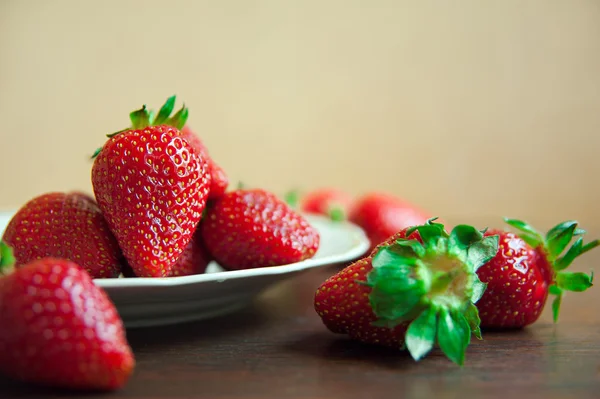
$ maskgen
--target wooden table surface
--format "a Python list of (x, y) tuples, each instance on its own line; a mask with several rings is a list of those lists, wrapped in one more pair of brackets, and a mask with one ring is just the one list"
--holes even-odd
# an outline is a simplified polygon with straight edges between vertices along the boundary
[[(88, 395), (84, 397), (164, 399), (169, 398), (253, 399), (284, 398), (311, 398), (320, 399), (343, 398), (512, 398), (600, 398), (600, 287), (592, 287), (587, 293), (569, 293), (564, 299), (560, 322), (553, 326), (549, 304), (539, 322), (525, 329), (511, 332), (484, 332), (484, 341), (474, 340), (468, 350), (466, 365), (461, 369), (435, 350), (420, 363), (415, 363), (408, 354), (354, 342), (326, 330), (312, 308), (312, 297), (318, 285), (337, 270), (333, 267), (311, 271), (273, 287), (260, 296), (248, 309), (217, 319), (165, 327), (128, 330), (128, 337), (136, 355), (137, 368), (126, 387), (119, 391), (102, 395)], [(0, 398), (82, 397), (81, 394), (70, 395), (0, 379)], [(579, 271), (600, 270), (600, 248), (577, 260), (573, 268)], [(590, 234), (590, 239), (600, 234)]]

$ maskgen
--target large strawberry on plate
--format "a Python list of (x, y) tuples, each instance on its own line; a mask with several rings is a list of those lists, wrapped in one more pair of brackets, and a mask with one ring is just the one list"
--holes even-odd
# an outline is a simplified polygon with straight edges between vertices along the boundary
[(110, 135), (108, 140), (95, 156), (92, 172), (92, 184), (97, 201), (133, 272), (140, 277), (163, 277), (169, 275), (173, 266), (192, 238), (205, 207), (210, 186), (210, 176), (206, 160), (196, 152), (180, 132), (187, 119), (188, 111), (185, 106), (172, 116), (173, 102), (168, 100), (155, 117), (144, 107), (129, 114), (133, 126)]
[[(0, 277), (0, 372), (14, 379), (36, 384), (78, 390), (114, 390), (122, 387), (127, 382), (135, 367), (135, 359), (127, 341), (122, 321), (108, 295), (94, 283), (89, 274), (77, 264), (68, 260), (48, 257), (36, 260), (23, 265), (7, 275)], [(10, 247), (0, 241), (0, 273), (13, 262)]]
[(86, 194), (78, 192), (52, 192), (35, 197), (20, 208), (10, 221), (3, 235), (3, 240), (13, 248), (17, 267), (34, 260), (49, 257), (58, 257), (76, 262), (94, 278), (109, 278), (118, 276), (121, 268), (122, 254), (117, 242), (95, 200)]

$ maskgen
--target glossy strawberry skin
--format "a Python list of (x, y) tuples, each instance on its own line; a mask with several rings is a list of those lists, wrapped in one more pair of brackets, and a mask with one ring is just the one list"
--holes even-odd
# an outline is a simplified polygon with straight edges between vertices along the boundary
[(200, 225), (202, 239), (208, 251), (224, 269), (243, 269), (281, 265), (298, 262), (314, 256), (320, 244), (320, 235), (305, 219), (272, 193), (260, 189), (233, 190), (219, 198), (207, 208), (205, 218)]
[[(372, 326), (372, 323), (377, 320), (369, 302), (370, 287), (355, 282), (358, 281), (366, 281), (366, 276), (372, 269), (371, 261), (379, 248), (375, 248), (372, 253), (363, 258), (356, 261), (328, 279), (318, 287), (314, 300), (315, 310), (329, 330), (335, 333), (346, 334), (351, 338), (367, 343), (393, 347), (398, 347), (403, 344), (405, 335), (409, 322), (401, 324), (392, 329)], [(381, 246), (389, 244), (400, 238), (406, 238), (406, 228), (385, 239)], [(418, 241), (422, 241), (418, 232), (414, 232), (409, 237)]]
[(199, 229), (197, 229), (192, 239), (173, 267), (170, 276), (184, 276), (202, 274), (206, 271), (208, 265), (212, 259), (210, 255), (207, 251), (202, 240)]
[(211, 177), (211, 184), (208, 199), (214, 199), (220, 197), (225, 193), (229, 184), (229, 179), (224, 169), (217, 163), (214, 160), (210, 155), (208, 149), (198, 135), (187, 126), (182, 129), (182, 135), (197, 152), (206, 159)]
[(94, 278), (110, 278), (118, 276), (122, 259), (122, 254), (116, 239), (110, 230), (99, 207), (93, 198), (83, 193), (75, 192), (68, 193), (52, 192), (35, 197), (28, 202), (13, 216), (3, 235), (3, 240), (12, 247), (16, 260), (16, 267), (44, 257), (57, 257), (71, 260), (78, 263)]
[(321, 214), (322, 215), (329, 216), (333, 209), (337, 209), (347, 216), (352, 203), (352, 196), (340, 190), (333, 188), (322, 188), (308, 193), (301, 198), (300, 205), (300, 210), (309, 213)]
[(161, 125), (138, 129), (131, 129), (117, 134), (108, 140), (96, 158), (92, 170), (92, 183), (97, 201), (130, 266), (138, 277), (164, 277), (169, 275), (173, 266), (191, 239), (205, 207), (210, 185), (210, 176), (206, 162), (181, 135), (180, 131), (170, 126)]
[(376, 192), (372, 192), (364, 195), (355, 201), (350, 211), (349, 220), (363, 228), (368, 237), (371, 242), (371, 250), (380, 243), (397, 232), (405, 228), (423, 223), (432, 217), (424, 211), (419, 209), (415, 206), (400, 198), (386, 193)]
[(535, 251), (517, 235), (509, 232), (498, 230), (490, 230), (484, 235), (500, 235), (498, 254), (486, 264), (478, 269), (477, 273), (481, 281), (488, 284), (485, 292), (480, 300), (476, 303), (483, 328), (520, 328), (534, 323), (540, 316), (547, 300), (549, 284), (540, 269), (540, 262)]
[(26, 264), (0, 280), (0, 372), (15, 379), (37, 384), (80, 390), (113, 390), (122, 387), (129, 378), (135, 366), (135, 359), (127, 341), (123, 324), (114, 306), (105, 292), (94, 284), (90, 276), (78, 265), (68, 260), (52, 258), (46, 258)]

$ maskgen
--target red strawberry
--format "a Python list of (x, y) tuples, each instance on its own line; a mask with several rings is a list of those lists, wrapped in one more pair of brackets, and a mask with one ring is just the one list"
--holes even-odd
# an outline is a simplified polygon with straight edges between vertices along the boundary
[[(200, 274), (205, 272), (211, 259), (209, 255), (206, 251), (199, 237), (199, 230), (197, 230), (193, 238), (171, 269), (169, 276), (182, 276)], [(128, 278), (137, 277), (131, 268), (128, 265), (123, 268), (123, 276)]]
[(324, 282), (317, 290), (314, 301), (315, 309), (328, 329), (336, 333), (347, 334), (350, 338), (367, 343), (399, 348), (407, 348), (415, 360), (420, 360), (437, 344), (452, 361), (463, 365), (466, 350), (472, 333), (480, 339), (478, 311), (474, 304), (482, 295), (485, 286), (477, 279), (476, 270), (496, 254), (498, 246), (497, 237), (486, 237), (472, 226), (458, 225), (448, 234), (443, 225), (429, 221), (425, 224), (402, 230), (387, 240), (388, 244), (380, 246), (373, 254), (358, 260)]
[(300, 200), (299, 209), (304, 212), (324, 215), (335, 221), (338, 221), (347, 219), (353, 198), (348, 194), (338, 189), (332, 188), (322, 188), (306, 193)]
[(200, 230), (198, 229), (195, 235), (186, 248), (173, 267), (170, 276), (182, 276), (202, 274), (206, 271), (207, 267), (211, 260), (210, 256), (206, 250), (200, 236)]
[[(8, 275), (0, 278), (0, 368), (0, 372), (12, 378), (26, 382), (63, 388), (82, 390), (113, 390), (123, 387), (135, 368), (135, 358), (127, 342), (123, 324), (113, 304), (105, 292), (94, 284), (88, 273), (74, 262), (56, 258), (43, 258), (24, 265)], [(0, 251), (3, 255), (0, 265), (9, 261), (10, 251), (5, 244), (0, 243)]]
[(305, 219), (272, 193), (259, 189), (239, 189), (225, 194), (208, 207), (205, 217), (199, 228), (207, 250), (222, 267), (228, 269), (244, 269), (288, 264), (301, 261), (313, 257), (319, 247), (320, 239), (319, 233)]
[(485, 233), (499, 235), (499, 250), (495, 257), (477, 271), (482, 282), (487, 283), (487, 289), (477, 306), (480, 312), (482, 327), (505, 328), (520, 328), (534, 323), (542, 313), (549, 293), (556, 295), (553, 305), (554, 320), (557, 321), (560, 305), (564, 291), (583, 291), (592, 286), (592, 277), (584, 273), (576, 273), (564, 271), (576, 257), (592, 249), (600, 244), (600, 240), (595, 240), (583, 246), (583, 237), (577, 238), (574, 244), (560, 257), (574, 237), (581, 236), (586, 232), (577, 228), (577, 222), (571, 221), (560, 223), (543, 236), (523, 221), (511, 219), (505, 219), (507, 223), (521, 231), (519, 235), (510, 232), (495, 230)]
[(209, 199), (218, 198), (224, 194), (229, 184), (229, 180), (227, 175), (223, 168), (213, 160), (209, 153), (208, 149), (198, 135), (187, 126), (184, 126), (182, 130), (182, 135), (198, 153), (206, 159), (211, 177), (211, 183), (209, 195)]
[(110, 230), (95, 200), (86, 194), (75, 192), (68, 193), (52, 192), (34, 198), (28, 202), (13, 216), (4, 233), (3, 240), (14, 249), (17, 267), (34, 260), (46, 257), (57, 257), (71, 260), (78, 263), (94, 278), (105, 278), (116, 277), (120, 272), (120, 263), (122, 263), (122, 254), (117, 242)]
[(174, 103), (170, 98), (161, 109), (154, 120), (145, 107), (130, 114), (133, 127), (109, 136), (110, 138), (96, 156), (92, 170), (92, 182), (97, 201), (129, 264), (136, 275), (142, 277), (164, 277), (170, 274), (173, 266), (192, 238), (205, 206), (210, 186), (210, 176), (206, 162), (182, 136), (178, 128), (185, 125), (188, 110), (184, 107), (168, 120)]
[(418, 208), (414, 205), (400, 198), (387, 193), (376, 192), (372, 192), (364, 195), (355, 201), (350, 211), (349, 220), (363, 228), (371, 242), (371, 249), (395, 233), (407, 227), (424, 223), (432, 217), (426, 212)]

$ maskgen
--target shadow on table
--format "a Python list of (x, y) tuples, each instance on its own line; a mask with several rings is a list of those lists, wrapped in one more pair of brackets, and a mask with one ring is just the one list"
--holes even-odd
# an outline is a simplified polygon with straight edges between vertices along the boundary
[(293, 352), (297, 355), (306, 356), (329, 361), (355, 363), (357, 364), (367, 362), (373, 365), (384, 368), (397, 370), (413, 366), (414, 361), (408, 352), (379, 346), (366, 344), (352, 340), (342, 335), (324, 333), (314, 333), (306, 335), (297, 340), (286, 345), (285, 349)]
[(268, 318), (257, 305), (253, 304), (245, 308), (233, 313), (204, 320), (174, 324), (170, 325), (154, 327), (127, 329), (127, 338), (133, 350), (144, 349), (152, 349), (180, 344), (187, 344), (197, 342), (209, 342), (213, 339), (221, 339), (235, 333), (239, 333), (242, 327), (245, 332), (252, 331), (261, 326), (267, 322)]

